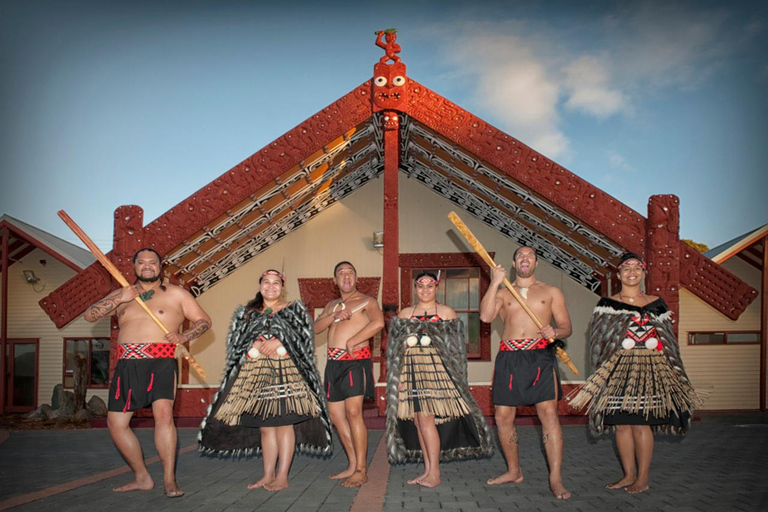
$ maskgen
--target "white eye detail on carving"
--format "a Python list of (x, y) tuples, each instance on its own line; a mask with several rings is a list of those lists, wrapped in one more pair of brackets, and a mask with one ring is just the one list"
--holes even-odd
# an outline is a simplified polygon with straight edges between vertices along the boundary
[(374, 81), (375, 85), (380, 86), (384, 86), (387, 84), (387, 80), (386, 77), (382, 76), (378, 76), (380, 77), (376, 77)]
[(392, 83), (396, 86), (401, 86), (405, 84), (405, 78), (402, 76), (396, 76), (395, 78), (394, 76)]

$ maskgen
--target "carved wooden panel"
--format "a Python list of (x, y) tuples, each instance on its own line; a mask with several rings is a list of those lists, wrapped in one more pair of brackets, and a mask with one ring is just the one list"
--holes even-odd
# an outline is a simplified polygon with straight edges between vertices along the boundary
[[(314, 319), (314, 310), (323, 308), (331, 301), (340, 298), (340, 294), (337, 286), (333, 278), (298, 278), (299, 287), (301, 299), (304, 303), (313, 319)], [(357, 277), (357, 288), (361, 293), (371, 296), (378, 301), (378, 296), (381, 277)]]

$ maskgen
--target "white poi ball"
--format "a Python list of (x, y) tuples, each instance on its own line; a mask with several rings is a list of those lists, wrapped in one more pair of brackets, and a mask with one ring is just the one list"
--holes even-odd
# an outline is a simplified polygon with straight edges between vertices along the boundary
[(431, 343), (431, 339), (429, 336), (425, 335), (420, 338), (419, 342), (421, 346), (426, 347), (430, 345)]
[(635, 341), (629, 338), (625, 338), (622, 342), (622, 347), (627, 350), (633, 349), (635, 345)]
[(252, 347), (247, 353), (248, 357), (252, 359), (258, 358), (260, 354), (259, 350), (254, 347)]
[(414, 347), (418, 342), (418, 338), (414, 335), (412, 335), (406, 338), (406, 345), (410, 347)]
[(645, 341), (645, 347), (648, 349), (652, 350), (657, 348), (658, 344), (659, 343), (657, 338), (649, 338), (649, 339)]
[(287, 350), (282, 346), (281, 346), (276, 349), (276, 353), (281, 357), (286, 355), (287, 354)]

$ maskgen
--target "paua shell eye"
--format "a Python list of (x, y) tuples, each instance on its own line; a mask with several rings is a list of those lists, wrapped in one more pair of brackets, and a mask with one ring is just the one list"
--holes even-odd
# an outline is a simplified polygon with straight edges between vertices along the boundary
[(376, 86), (384, 86), (387, 84), (387, 80), (386, 77), (382, 76), (378, 76), (377, 78), (376, 76), (374, 82)]
[(392, 81), (393, 85), (397, 86), (401, 86), (405, 84), (405, 78), (402, 76), (395, 76)]

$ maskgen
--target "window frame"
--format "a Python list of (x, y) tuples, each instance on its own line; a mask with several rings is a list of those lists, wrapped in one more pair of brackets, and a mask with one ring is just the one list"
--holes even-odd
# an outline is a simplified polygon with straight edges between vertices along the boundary
[[(477, 253), (401, 253), (399, 257), (400, 277), (400, 309), (411, 306), (413, 294), (413, 269), (429, 268), (440, 269), (444, 272), (448, 269), (479, 268), (480, 272), (479, 279), (479, 287), (478, 314), (484, 296), (490, 285), (490, 274), (488, 266)], [(480, 321), (480, 327), (479, 352), (468, 354), (468, 361), (491, 361), (491, 325)], [(491, 258), (496, 254), (491, 252)]]
[[(706, 331), (691, 331), (687, 332), (687, 345), (699, 347), (712, 346), (723, 346), (727, 345), (734, 346), (761, 345), (762, 341), (761, 336), (761, 331), (757, 330), (710, 330)], [(721, 343), (692, 343), (692, 336), (697, 334), (722, 334), (725, 340)], [(756, 334), (759, 340), (752, 342), (728, 342), (728, 334)]]
[(69, 341), (88, 341), (87, 373), (88, 377), (88, 382), (87, 389), (109, 389), (109, 370), (108, 372), (107, 383), (103, 385), (94, 385), (90, 384), (92, 379), (92, 365), (91, 365), (93, 349), (92, 345), (94, 340), (105, 340), (109, 349), (109, 356), (108, 360), (111, 365), (111, 354), (112, 352), (111, 341), (109, 337), (90, 336), (76, 336), (74, 337), (63, 337), (63, 344), (62, 371), (62, 386), (66, 389), (74, 389), (74, 385), (69, 387), (66, 384), (66, 376), (74, 378), (74, 372), (67, 371), (67, 346)]

